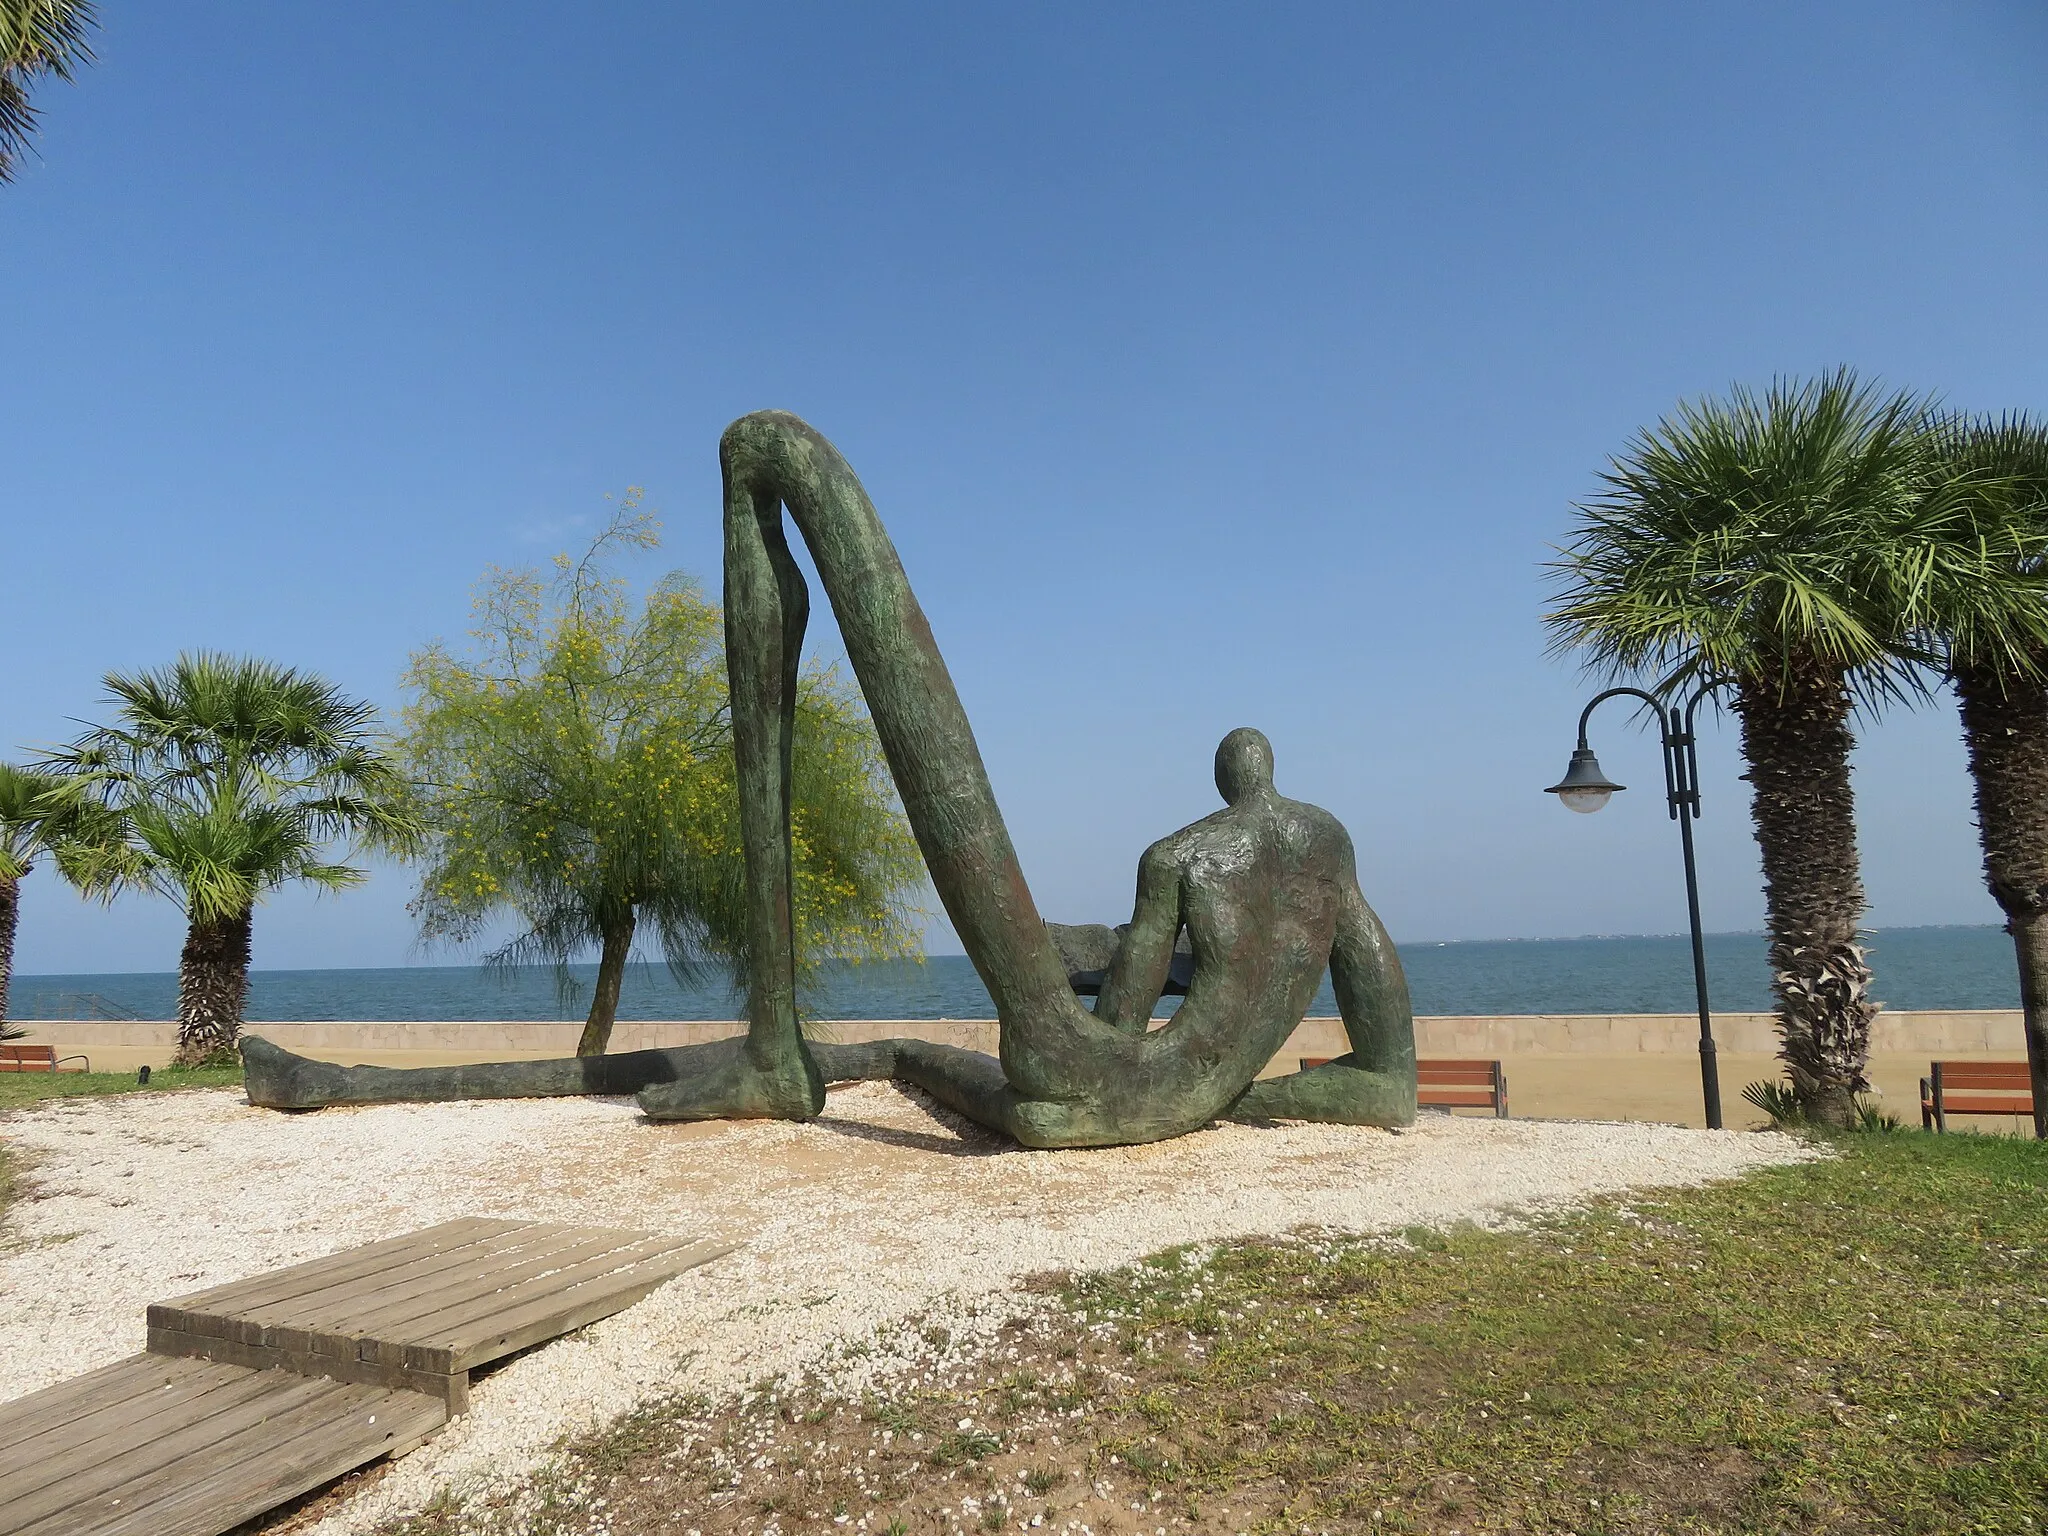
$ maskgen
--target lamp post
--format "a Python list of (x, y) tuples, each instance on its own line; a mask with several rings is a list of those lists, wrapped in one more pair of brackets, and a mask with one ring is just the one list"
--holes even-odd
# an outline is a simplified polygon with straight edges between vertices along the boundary
[(1577, 744), (1563, 780), (1547, 789), (1568, 809), (1585, 815), (1598, 811), (1624, 786), (1607, 779), (1587, 741), (1587, 726), (1594, 709), (1608, 699), (1627, 694), (1646, 703), (1657, 719), (1661, 740), (1669, 815), (1680, 825), (1699, 1026), (1702, 1087), (1706, 1122), (1711, 1130), (1723, 1127), (1716, 1047), (1713, 1036), (1698, 892), (1692, 821), (1700, 815), (1694, 720), (1699, 703), (1721, 685), (1718, 681), (1704, 684), (1684, 704), (1668, 704), (1648, 691), (1621, 686), (1599, 693), (1585, 707), (1579, 721)]

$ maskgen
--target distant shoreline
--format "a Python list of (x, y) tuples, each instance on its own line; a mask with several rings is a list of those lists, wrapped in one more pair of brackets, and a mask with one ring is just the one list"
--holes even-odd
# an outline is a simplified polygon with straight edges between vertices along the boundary
[[(1689, 940), (1679, 935), (1408, 942), (1399, 946), (1416, 1014), (1430, 1016), (1686, 1013), (1694, 1008)], [(253, 1022), (416, 1020), (545, 1022), (582, 1016), (595, 966), (572, 967), (566, 997), (547, 968), (506, 973), (469, 964), (253, 971), (247, 1017)], [(1872, 931), (1877, 999), (1902, 1010), (1986, 1010), (2018, 1007), (2017, 973), (2010, 939), (1995, 925), (1947, 925)], [(991, 1017), (994, 1006), (965, 956), (934, 954), (923, 960), (825, 965), (802, 1005), (810, 1017), (848, 1019), (970, 1019)], [(16, 1019), (163, 1018), (175, 1015), (177, 975), (163, 972), (19, 974), (13, 980), (9, 1016)], [(730, 1020), (740, 1011), (731, 988), (719, 980), (683, 987), (658, 961), (632, 968), (621, 999), (620, 1020)], [(1716, 1011), (1757, 1012), (1772, 1008), (1766, 943), (1758, 932), (1707, 935), (1710, 990)], [(1309, 1009), (1311, 1016), (1336, 1013), (1327, 982)]]
[[(1689, 937), (1684, 932), (1582, 934), (1570, 936), (1396, 940), (1398, 949), (1520, 944), (1539, 945), (1677, 940)], [(252, 969), (252, 976), (328, 975), (355, 972), (470, 971), (484, 969), (475, 961), (413, 961), (397, 965), (324, 967), (273, 967)], [(2005, 933), (2001, 924), (1919, 924), (1866, 930), (1872, 936), (1953, 933)], [(15, 983), (77, 979), (84, 976), (132, 978), (174, 976), (172, 971), (54, 972), (28, 972), (14, 971)], [(1765, 929), (1716, 931), (1703, 935), (1708, 941), (1763, 938)], [(898, 963), (917, 964), (918, 960), (965, 959), (965, 950), (929, 950), (922, 956)], [(635, 964), (661, 965), (661, 961), (635, 959)], [(578, 968), (595, 969), (595, 962), (581, 962)]]

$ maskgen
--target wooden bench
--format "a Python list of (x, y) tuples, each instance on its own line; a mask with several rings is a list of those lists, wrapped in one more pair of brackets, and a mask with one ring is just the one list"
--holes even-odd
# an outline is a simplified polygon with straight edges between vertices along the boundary
[[(90, 1071), (88, 1058), (82, 1055), (59, 1057), (53, 1044), (0, 1044), (0, 1073), (79, 1071)], [(67, 1062), (79, 1062), (79, 1066), (66, 1066)]]
[(2013, 1115), (2031, 1118), (2034, 1108), (2027, 1062), (2010, 1062), (1933, 1061), (1928, 1076), (1920, 1080), (1922, 1128), (1945, 1132), (1948, 1115)]
[[(1501, 1061), (1478, 1059), (1417, 1059), (1418, 1105), (1445, 1108), (1490, 1108), (1497, 1118), (1509, 1118), (1507, 1081)], [(1301, 1071), (1328, 1064), (1334, 1057), (1303, 1057), (1299, 1062)]]

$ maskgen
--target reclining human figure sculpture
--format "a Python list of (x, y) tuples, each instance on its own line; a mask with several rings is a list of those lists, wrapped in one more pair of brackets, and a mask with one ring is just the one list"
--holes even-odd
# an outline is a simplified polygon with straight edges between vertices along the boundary
[[(748, 903), (749, 983), (745, 1034), (703, 1045), (584, 1058), (404, 1070), (310, 1062), (252, 1035), (242, 1043), (250, 1101), (289, 1110), (348, 1103), (633, 1093), (653, 1120), (817, 1117), (830, 1081), (890, 1078), (914, 1084), (955, 1110), (1032, 1148), (1155, 1142), (1221, 1119), (1295, 1119), (1396, 1127), (1415, 1116), (1414, 1038), (1406, 984), (1391, 941), (1359, 890), (1349, 836), (1328, 812), (1277, 794), (1270, 744), (1254, 729), (1231, 731), (1216, 752), (1216, 780), (1225, 808), (1155, 843), (1141, 858), (1134, 914), (1089, 1010), (1081, 1002), (1026, 885), (957, 693), (891, 542), (853, 471), (829, 442), (793, 414), (762, 411), (734, 422), (720, 443), (725, 486), (725, 613)], [(789, 811), (791, 725), (809, 592), (783, 531), (785, 506), (814, 558), (905, 810), (942, 904), (996, 1006), (1000, 1058), (912, 1038), (839, 1045), (805, 1040), (797, 1022)], [(1304, 1015), (1328, 969), (1351, 1052), (1306, 1072), (1256, 1079)], [(1151, 1017), (1184, 926), (1194, 965), (1181, 1008), (1156, 1029)]]

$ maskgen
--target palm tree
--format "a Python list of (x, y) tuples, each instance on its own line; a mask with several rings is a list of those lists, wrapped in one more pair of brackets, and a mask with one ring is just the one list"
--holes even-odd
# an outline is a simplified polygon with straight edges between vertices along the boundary
[(1951, 418), (1936, 432), (1940, 450), (1958, 475), (1975, 476), (1978, 490), (1970, 502), (1973, 524), (1958, 530), (1959, 558), (1976, 555), (1987, 563), (1986, 579), (1958, 589), (1934, 616), (1935, 641), (1945, 654), (1947, 675), (1957, 696), (1975, 794), (1987, 886), (2006, 917), (2017, 958), (2037, 1136), (2048, 1137), (2048, 572), (2044, 572), (2042, 542), (2048, 540), (2048, 423), (2016, 414), (2000, 420)]
[(12, 180), (21, 158), (31, 144), (38, 114), (29, 99), (29, 86), (39, 75), (71, 80), (73, 64), (89, 62), (94, 58), (86, 39), (97, 19), (94, 0), (0, 0), (0, 184)]
[(404, 783), (384, 753), (372, 706), (346, 697), (317, 677), (261, 660), (199, 652), (161, 670), (104, 679), (119, 723), (93, 728), (48, 763), (74, 780), (101, 811), (102, 823), (92, 834), (69, 838), (57, 851), (58, 867), (80, 888), (105, 899), (134, 888), (166, 896), (182, 904), (189, 921), (180, 967), (178, 1061), (189, 1066), (234, 1050), (248, 989), (253, 908), (266, 894), (295, 881), (338, 892), (362, 882), (362, 869), (326, 857), (337, 838), (407, 847), (417, 825), (398, 807)]
[(1682, 404), (1673, 416), (1640, 434), (1603, 477), (1605, 493), (1583, 506), (1560, 563), (1561, 600), (1545, 617), (1557, 650), (1581, 650), (1606, 671), (1661, 681), (1725, 680), (1741, 730), (1765, 886), (1769, 949), (1783, 1060), (1804, 1113), (1823, 1124), (1850, 1124), (1865, 1077), (1875, 1001), (1858, 925), (1864, 911), (1849, 760), (1854, 709), (1877, 706), (1916, 686), (1900, 637), (1956, 579), (1942, 534), (1962, 518), (1967, 492), (1943, 472), (1925, 429), (1926, 403), (1861, 384), (1846, 368), (1812, 382), (1778, 382), (1760, 397), (1739, 387), (1725, 400)]
[(34, 857), (45, 848), (46, 825), (63, 782), (57, 776), (0, 763), (0, 1025), (7, 1015), (12, 963), (18, 925), (20, 881), (32, 871)]

